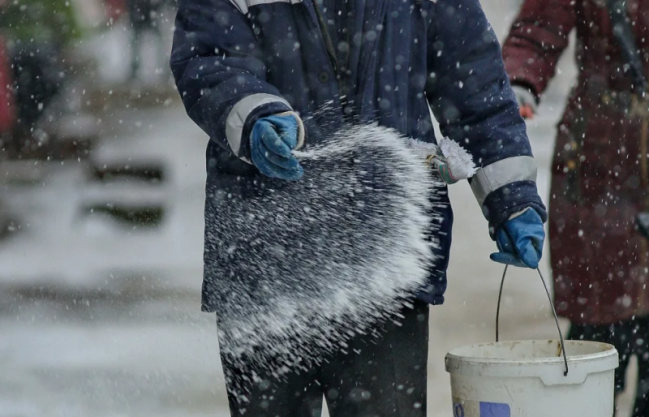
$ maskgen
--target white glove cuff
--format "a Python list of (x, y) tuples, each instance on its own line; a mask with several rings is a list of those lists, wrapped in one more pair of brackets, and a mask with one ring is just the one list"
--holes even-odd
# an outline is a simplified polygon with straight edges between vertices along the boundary
[(294, 150), (298, 150), (304, 145), (305, 141), (305, 131), (303, 123), (301, 119), (297, 113), (293, 111), (289, 111), (287, 112), (279, 113), (278, 116), (292, 116), (296, 119), (298, 127), (298, 139), (297, 144)]

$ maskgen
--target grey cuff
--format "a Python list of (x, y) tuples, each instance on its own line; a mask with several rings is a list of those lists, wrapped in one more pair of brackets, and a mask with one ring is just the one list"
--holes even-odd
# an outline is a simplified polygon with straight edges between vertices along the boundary
[(236, 156), (241, 157), (242, 137), (245, 125), (249, 115), (256, 109), (267, 104), (278, 103), (284, 104), (287, 108), (292, 109), (288, 102), (284, 98), (270, 94), (261, 93), (249, 95), (235, 104), (228, 115), (225, 124), (225, 132), (228, 143), (232, 151)]
[(501, 160), (482, 168), (478, 169), (471, 182), (471, 188), (481, 208), (488, 195), (492, 192), (508, 184), (519, 181), (529, 181), (536, 182), (537, 168), (533, 157), (529, 156), (518, 156)]

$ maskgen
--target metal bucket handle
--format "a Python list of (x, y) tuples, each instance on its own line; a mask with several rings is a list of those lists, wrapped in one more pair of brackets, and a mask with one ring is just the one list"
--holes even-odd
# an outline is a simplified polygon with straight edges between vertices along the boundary
[[(564, 376), (568, 375), (569, 370), (563, 334), (560, 327), (558, 317), (549, 291), (545, 280), (539, 268), (537, 268), (538, 273), (545, 289), (555, 320), (560, 339), (561, 346), (564, 360), (565, 368)], [(506, 276), (508, 269), (508, 265), (506, 265), (503, 274), (500, 286), (496, 316), (496, 342), (500, 341), (499, 340), (499, 325), (500, 309), (502, 297), (503, 288)]]

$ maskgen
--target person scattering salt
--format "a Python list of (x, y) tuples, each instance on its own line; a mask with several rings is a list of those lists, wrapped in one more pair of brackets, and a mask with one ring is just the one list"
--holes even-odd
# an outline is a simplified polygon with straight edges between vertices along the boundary
[[(171, 67), (188, 114), (210, 137), (207, 150), (203, 311), (216, 312), (221, 355), (232, 415), (261, 416), (319, 416), (324, 395), (331, 417), (361, 415), (425, 417), (429, 305), (443, 304), (453, 215), (445, 185), (468, 177), (499, 250), (491, 258), (499, 262), (536, 269), (541, 258), (546, 212), (535, 183), (536, 168), (522, 118), (504, 70), (499, 44), (477, 0), (179, 0)], [(429, 105), (447, 139), (436, 141)]]

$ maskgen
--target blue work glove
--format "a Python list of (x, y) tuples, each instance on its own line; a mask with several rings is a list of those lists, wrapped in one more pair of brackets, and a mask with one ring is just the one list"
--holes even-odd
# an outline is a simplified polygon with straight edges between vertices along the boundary
[(299, 148), (302, 144), (299, 120), (294, 113), (270, 116), (259, 119), (254, 125), (250, 137), (250, 148), (252, 161), (262, 174), (270, 177), (293, 181), (301, 179), (304, 173), (302, 166), (292, 153), (293, 150)]
[(496, 234), (496, 241), (500, 252), (491, 254), (490, 258), (496, 262), (521, 267), (537, 269), (542, 256), (542, 252), (545, 236), (543, 222), (539, 214), (533, 209), (528, 209), (521, 214), (510, 219), (497, 229)]

